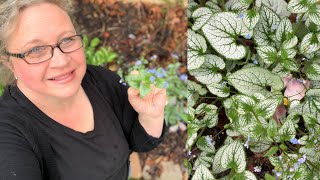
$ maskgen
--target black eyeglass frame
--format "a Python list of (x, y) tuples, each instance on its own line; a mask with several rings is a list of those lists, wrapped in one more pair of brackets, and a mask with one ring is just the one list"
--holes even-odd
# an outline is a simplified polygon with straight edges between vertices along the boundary
[(28, 51), (23, 53), (12, 53), (5, 51), (5, 53), (6, 55), (19, 58), (23, 60), (28, 64), (37, 64), (50, 60), (53, 56), (54, 50), (57, 46), (59, 48), (61, 52), (66, 53), (70, 53), (75, 51), (79, 49), (84, 46), (83, 40), (83, 36), (81, 34), (78, 34), (68, 37), (65, 38), (70, 38), (78, 36), (79, 37), (80, 37), (82, 44), (80, 47), (72, 51), (66, 52), (63, 51), (60, 46), (63, 42), (63, 41), (60, 42), (53, 45), (49, 45), (39, 46), (36, 47), (50, 47), (52, 48), (51, 53), (51, 57), (43, 61), (35, 63), (29, 63), (25, 58), (25, 56), (29, 53), (30, 53), (31, 50)]

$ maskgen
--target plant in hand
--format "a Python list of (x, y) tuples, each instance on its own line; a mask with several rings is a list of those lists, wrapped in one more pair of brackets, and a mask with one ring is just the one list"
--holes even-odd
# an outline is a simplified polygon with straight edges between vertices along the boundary
[(189, 0), (188, 13), (188, 69), (191, 77), (188, 83), (188, 113), (192, 118), (188, 122), (188, 137), (186, 145), (189, 162), (188, 167), (189, 173), (193, 180), (202, 179), (305, 179), (320, 179), (320, 171), (320, 100), (320, 6), (316, 0), (292, 0), (288, 2), (281, 0), (223, 0), (197, 1)]

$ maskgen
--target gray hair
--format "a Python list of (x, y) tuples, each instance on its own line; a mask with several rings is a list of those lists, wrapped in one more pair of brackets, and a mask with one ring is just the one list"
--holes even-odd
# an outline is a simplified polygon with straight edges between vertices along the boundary
[[(13, 78), (12, 73), (9, 73), (7, 69), (5, 68), (1, 62), (5, 58), (6, 41), (10, 34), (13, 29), (12, 28), (14, 25), (15, 21), (19, 15), (20, 11), (30, 6), (44, 2), (51, 3), (58, 6), (67, 13), (74, 24), (75, 26), (73, 15), (74, 11), (71, 0), (0, 0), (0, 61), (0, 72), (1, 82), (0, 83), (6, 84), (10, 82)], [(8, 73), (10, 74), (9, 76), (8, 78)]]

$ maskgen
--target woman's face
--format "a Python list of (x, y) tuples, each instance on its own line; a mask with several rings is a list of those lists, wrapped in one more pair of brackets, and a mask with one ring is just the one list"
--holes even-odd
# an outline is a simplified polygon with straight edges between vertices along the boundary
[[(86, 70), (86, 62), (83, 47), (70, 53), (62, 53), (59, 48), (55, 48), (54, 51), (53, 56), (50, 60), (37, 64), (27, 64), (24, 60), (15, 57), (11, 57), (11, 63), (9, 65), (17, 79), (17, 84), (21, 91), (31, 98), (65, 98), (70, 97), (78, 91), (81, 85), (81, 82)], [(7, 51), (11, 53), (21, 53), (26, 52), (35, 47), (45, 45), (53, 45), (66, 40), (65, 38), (72, 36), (76, 34), (74, 27), (67, 13), (55, 5), (47, 3), (41, 3), (28, 7), (21, 11), (19, 16), (13, 26), (13, 31), (7, 41)]]

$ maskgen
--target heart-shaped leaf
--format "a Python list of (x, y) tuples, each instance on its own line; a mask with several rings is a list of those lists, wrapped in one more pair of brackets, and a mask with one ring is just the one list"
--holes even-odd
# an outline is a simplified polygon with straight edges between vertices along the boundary
[(317, 8), (315, 4), (312, 4), (314, 5), (310, 7), (308, 12), (308, 16), (311, 21), (317, 25), (320, 25), (320, 9)]
[(243, 93), (247, 95), (251, 95), (255, 93), (266, 93), (269, 86), (272, 90), (276, 90), (280, 91), (283, 87), (283, 83), (280, 77), (272, 73), (268, 70), (260, 67), (249, 67), (237, 71), (227, 77), (229, 83), (233, 85), (238, 91)]
[(208, 90), (213, 94), (219, 97), (228, 97), (230, 94), (230, 88), (224, 83), (212, 83), (207, 85)]
[(218, 71), (225, 68), (225, 64), (222, 58), (219, 57), (211, 54), (207, 54), (209, 55), (206, 55), (206, 59), (205, 61), (200, 68), (194, 69), (189, 71), (190, 74), (194, 76), (199, 81), (204, 84), (208, 84), (220, 82), (222, 80), (222, 76)]
[(199, 167), (201, 164), (209, 168), (213, 162), (213, 160), (212, 153), (208, 153), (204, 151), (197, 157), (197, 159), (194, 164), (195, 167)]
[(282, 18), (284, 17), (288, 17), (290, 14), (290, 13), (287, 9), (287, 5), (288, 5), (286, 1), (284, 0), (256, 0), (256, 6), (260, 8), (262, 4), (270, 8), (271, 9)]
[(316, 63), (312, 64), (307, 68), (306, 73), (307, 77), (311, 80), (320, 81), (320, 65), (318, 64), (314, 64)]
[(320, 49), (320, 44), (319, 39), (320, 39), (319, 35), (318, 35), (314, 33), (307, 33), (309, 34), (305, 35), (301, 42), (300, 51), (301, 53), (306, 54), (312, 53)]
[(215, 179), (207, 167), (203, 165), (199, 165), (196, 169), (196, 170), (191, 180), (213, 180)]
[(214, 14), (202, 28), (203, 33), (213, 48), (219, 53), (225, 57), (229, 59), (236, 60), (242, 59), (246, 54), (246, 48), (242, 45), (238, 45), (236, 42), (239, 35), (245, 35), (248, 31), (246, 27), (245, 27), (237, 14), (229, 12), (224, 12), (220, 13)]
[(206, 42), (204, 38), (200, 35), (189, 29), (188, 32), (188, 43), (187, 41), (188, 49), (188, 69), (193, 69), (198, 68), (204, 63), (205, 59), (204, 53), (206, 52), (207, 48)]
[(205, 7), (201, 7), (197, 9), (193, 12), (192, 16), (194, 20), (194, 25), (193, 23), (192, 29), (195, 31), (199, 30), (210, 18), (213, 14), (213, 13), (209, 8)]
[(274, 63), (277, 59), (277, 52), (276, 48), (275, 48), (271, 46), (259, 46), (261, 47), (257, 47), (257, 52), (260, 57), (264, 63), (269, 64)]
[(246, 167), (245, 152), (241, 143), (237, 141), (234, 141), (234, 142), (228, 145), (225, 150), (221, 157), (221, 164), (223, 168), (232, 168), (235, 172), (240, 173), (244, 171)]
[(223, 145), (225, 146), (220, 147), (214, 157), (214, 160), (212, 166), (212, 172), (215, 174), (221, 173), (222, 172), (228, 169), (228, 168), (222, 166), (221, 162), (221, 158), (224, 153), (226, 148), (227, 148), (227, 145)]
[(211, 139), (207, 136), (203, 136), (199, 138), (196, 144), (199, 149), (206, 152), (213, 153), (215, 152), (215, 148), (213, 143), (212, 140), (213, 139)]
[(258, 46), (272, 46), (274, 47), (276, 45), (275, 40), (276, 40), (274, 36), (280, 19), (277, 14), (272, 11), (271, 9), (264, 5), (262, 5), (260, 11), (260, 18), (254, 30), (254, 39)]
[(281, 20), (276, 30), (276, 37), (279, 42), (284, 42), (286, 39), (286, 35), (287, 33), (291, 33), (293, 31), (292, 29), (292, 25), (289, 19), (285, 18)]
[(288, 10), (293, 13), (303, 13), (308, 11), (309, 2), (308, 1), (310, 0), (291, 0), (288, 5)]
[(243, 20), (244, 25), (249, 29), (250, 29), (250, 30), (254, 28), (259, 20), (260, 16), (259, 13), (254, 10), (251, 9), (247, 11), (242, 15), (244, 16), (242, 20)]
[(242, 1), (236, 0), (230, 0), (226, 2), (225, 7), (228, 10), (237, 12), (241, 11), (245, 11), (249, 6), (251, 4), (240, 2)]
[(281, 126), (279, 130), (279, 134), (282, 140), (288, 141), (295, 137), (296, 135), (296, 131), (294, 125), (292, 121), (288, 119), (289, 120), (286, 120), (282, 126)]

